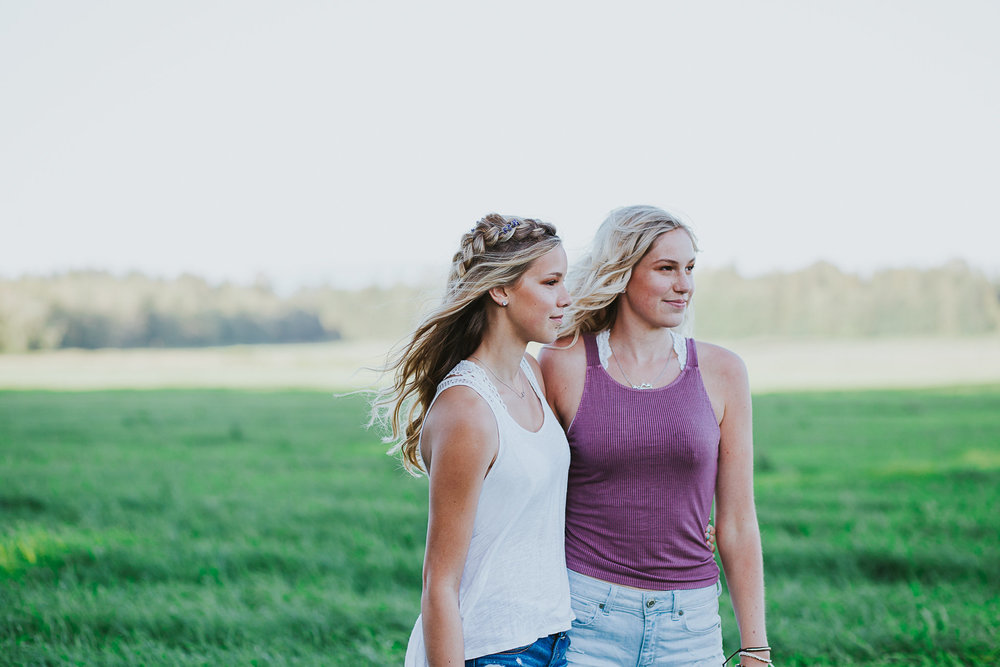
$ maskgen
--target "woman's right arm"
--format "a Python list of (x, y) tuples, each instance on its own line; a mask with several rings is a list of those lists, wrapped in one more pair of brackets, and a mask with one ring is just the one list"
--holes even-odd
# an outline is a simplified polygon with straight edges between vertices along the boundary
[(429, 507), (427, 540), (423, 571), (423, 588), (421, 607), (424, 641), (429, 665), (464, 665), (464, 646), (459, 603), (459, 590), (473, 529), (478, 502), (484, 479), (497, 453), (499, 444), (495, 417), (486, 402), (472, 389), (462, 386), (446, 389), (435, 402), (423, 425), (421, 448), (429, 477)]

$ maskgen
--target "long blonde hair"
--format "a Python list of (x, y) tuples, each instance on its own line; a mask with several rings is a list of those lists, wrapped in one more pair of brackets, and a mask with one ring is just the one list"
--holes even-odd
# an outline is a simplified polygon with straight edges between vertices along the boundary
[(574, 342), (581, 333), (602, 331), (614, 325), (618, 310), (618, 299), (631, 277), (634, 268), (661, 234), (681, 228), (688, 233), (697, 252), (697, 241), (693, 230), (677, 216), (653, 206), (636, 205), (614, 209), (600, 226), (586, 255), (573, 266), (567, 277), (567, 287), (575, 300), (567, 310), (560, 336), (573, 335)]
[(515, 283), (534, 261), (560, 244), (554, 225), (533, 219), (504, 216), (492, 213), (478, 221), (472, 229), (462, 236), (458, 252), (454, 255), (442, 303), (423, 319), (411, 337), (390, 359), (382, 371), (393, 376), (391, 385), (379, 391), (372, 404), (370, 425), (378, 422), (392, 432), (385, 440), (394, 444), (388, 453), (399, 456), (406, 470), (415, 476), (425, 470), (418, 451), (420, 430), (436, 391), (437, 386), (458, 362), (466, 358), (480, 345), (487, 326), (486, 305), (489, 290)]

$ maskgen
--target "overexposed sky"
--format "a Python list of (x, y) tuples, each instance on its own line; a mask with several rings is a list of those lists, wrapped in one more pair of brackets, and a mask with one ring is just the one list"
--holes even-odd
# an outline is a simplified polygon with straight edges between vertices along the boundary
[(573, 260), (610, 208), (648, 202), (684, 213), (700, 235), (703, 266), (734, 265), (746, 273), (796, 269), (823, 259), (851, 272), (898, 266), (929, 267), (960, 257), (993, 275), (1000, 275), (1000, 39), (1000, 4), (991, 1), (701, 2), (195, 2), (97, 2), (5, 0), (0, 6), (0, 276), (91, 268), (169, 276), (188, 271), (216, 280), (249, 281), (262, 274), (284, 289), (324, 282), (347, 286), (415, 279), (444, 269), (462, 233), (488, 211), (545, 218), (557, 225)]

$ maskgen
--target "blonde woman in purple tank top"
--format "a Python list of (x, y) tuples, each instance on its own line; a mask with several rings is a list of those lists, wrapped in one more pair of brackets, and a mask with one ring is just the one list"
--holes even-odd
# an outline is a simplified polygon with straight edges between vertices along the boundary
[(554, 226), (537, 220), (489, 214), (464, 235), (455, 255), (442, 304), (427, 316), (386, 370), (393, 373), (393, 384), (380, 393), (373, 406), (373, 419), (387, 422), (404, 466), (413, 473), (426, 472), (429, 478), (429, 511), (420, 614), (411, 633), (405, 660), (406, 667), (457, 665), (563, 666), (572, 614), (563, 545), (565, 497), (569, 452), (565, 433), (547, 404), (537, 362), (525, 353), (528, 342), (551, 343), (556, 337), (570, 299), (564, 283), (567, 259)]
[(566, 430), (572, 454), (568, 484), (566, 518), (566, 556), (575, 616), (567, 656), (569, 665), (605, 666), (644, 665), (721, 665), (724, 659), (718, 610), (719, 570), (703, 532), (715, 507), (715, 537), (740, 631), (739, 664), (760, 667), (771, 663), (765, 628), (762, 552), (753, 496), (752, 412), (748, 378), (743, 361), (729, 350), (680, 335), (691, 303), (697, 245), (692, 229), (672, 215), (656, 207), (635, 206), (614, 210), (599, 228), (590, 253), (570, 272), (569, 285), (574, 298), (559, 341), (543, 349), (540, 358), (551, 407)]

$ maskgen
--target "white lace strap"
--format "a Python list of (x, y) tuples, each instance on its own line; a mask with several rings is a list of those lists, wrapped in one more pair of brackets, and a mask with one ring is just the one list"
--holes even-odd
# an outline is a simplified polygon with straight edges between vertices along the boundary
[(673, 343), (673, 348), (678, 357), (679, 367), (682, 371), (686, 367), (687, 357), (687, 337), (671, 332)]
[(506, 412), (506, 407), (497, 389), (486, 374), (485, 370), (476, 364), (467, 360), (459, 362), (445, 378), (438, 384), (435, 398), (444, 390), (454, 386), (468, 386), (477, 392), (496, 411)]
[(596, 334), (595, 339), (597, 344), (600, 364), (607, 370), (611, 354), (609, 339), (610, 331), (606, 329)]

